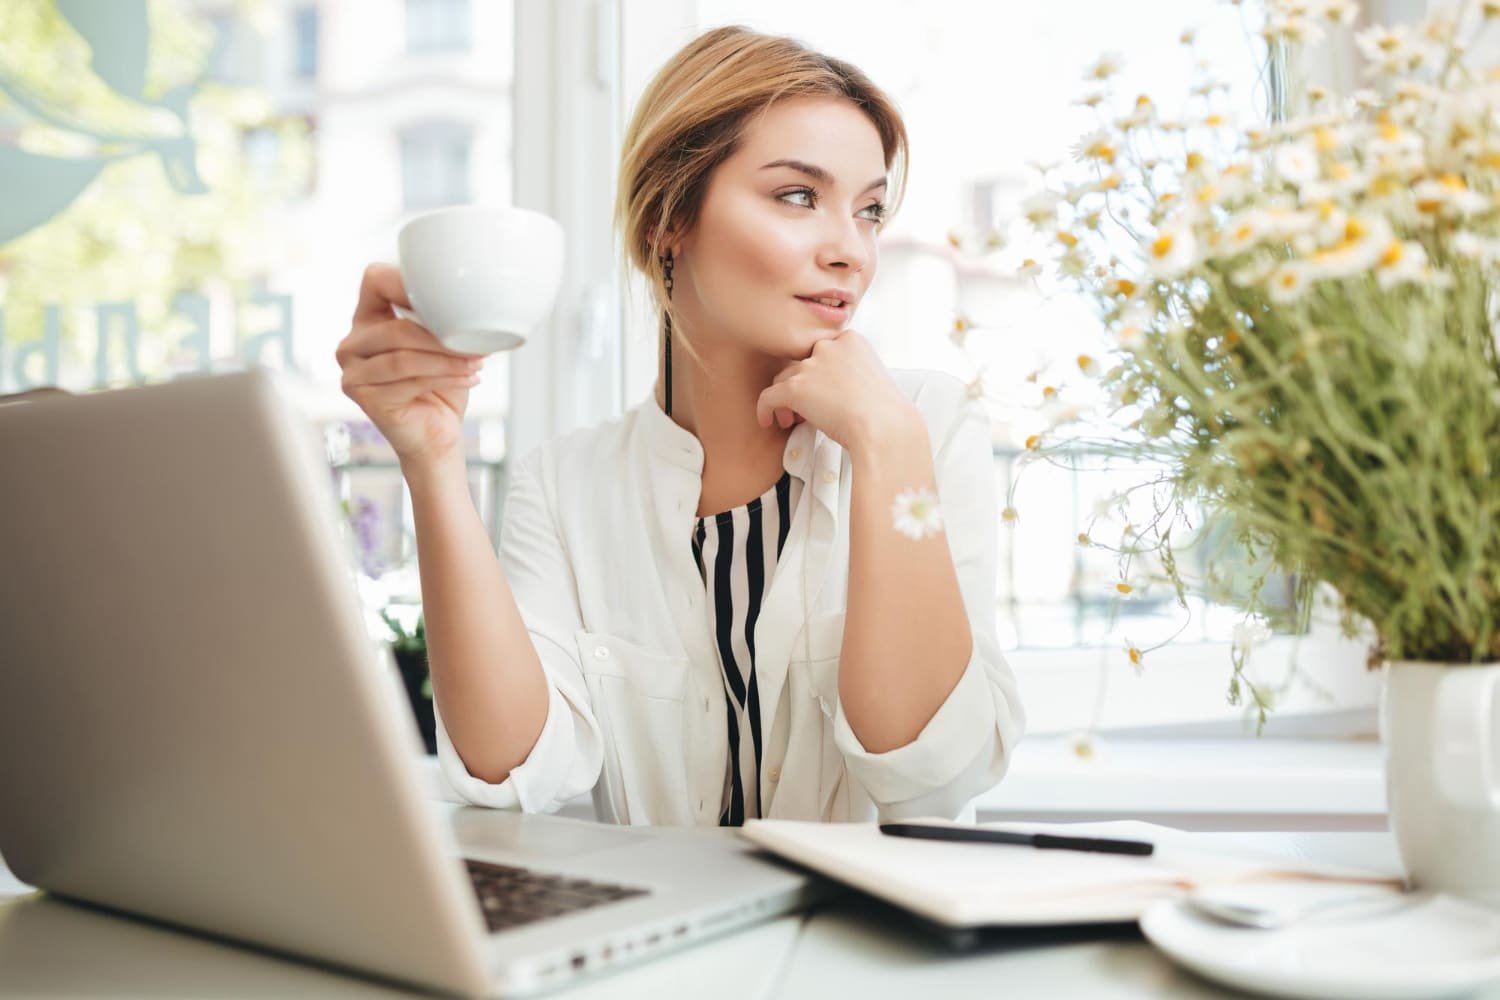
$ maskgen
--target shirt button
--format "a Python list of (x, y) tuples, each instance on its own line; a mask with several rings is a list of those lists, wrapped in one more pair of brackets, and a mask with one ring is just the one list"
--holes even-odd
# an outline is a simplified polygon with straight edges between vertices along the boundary
[(603, 646), (600, 646), (595, 649), (594, 653), (595, 659), (604, 660), (609, 658), (610, 652), (608, 648)]
[(794, 460), (800, 459), (801, 452), (801, 448), (792, 448), (788, 455), (789, 459)]
[(775, 783), (779, 781), (780, 773), (779, 767), (772, 767), (768, 773), (768, 777), (771, 782)]
[(837, 473), (831, 470), (825, 470), (822, 477), (824, 482), (831, 483), (837, 480)]

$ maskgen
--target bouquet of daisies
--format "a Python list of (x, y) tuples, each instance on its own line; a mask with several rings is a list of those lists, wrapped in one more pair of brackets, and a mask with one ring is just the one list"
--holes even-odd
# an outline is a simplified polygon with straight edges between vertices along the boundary
[[(1127, 426), (1124, 452), (1162, 463), (1176, 504), (1202, 505), (1228, 519), (1242, 543), (1296, 576), (1303, 608), (1320, 582), (1338, 594), (1346, 631), (1366, 623), (1378, 638), (1371, 665), (1390, 659), (1464, 663), (1500, 660), (1500, 363), (1492, 299), (1500, 268), (1500, 69), (1476, 64), (1485, 41), (1500, 46), (1500, 2), (1486, 0), (1412, 28), (1367, 27), (1354, 32), (1369, 87), (1339, 98), (1312, 87), (1295, 97), (1297, 115), (1262, 127), (1237, 127), (1213, 82), (1194, 89), (1187, 113), (1169, 120), (1150, 97), (1112, 94), (1113, 62), (1103, 59), (1089, 74), (1099, 128), (1078, 143), (1076, 166), (1043, 175), (1048, 189), (1027, 202), (1026, 214), (1055, 246), (1058, 271), (1096, 304), (1113, 342), (1108, 359), (1079, 358), (1107, 390), (1114, 424)], [(1357, 13), (1350, 0), (1269, 0), (1263, 40), (1293, 56)], [(1154, 546), (1182, 598), (1164, 521), (1139, 535), (1127, 558)], [(1033, 451), (1062, 446), (1066, 425), (1029, 442)], [(1253, 613), (1258, 590), (1253, 585), (1240, 599)]]

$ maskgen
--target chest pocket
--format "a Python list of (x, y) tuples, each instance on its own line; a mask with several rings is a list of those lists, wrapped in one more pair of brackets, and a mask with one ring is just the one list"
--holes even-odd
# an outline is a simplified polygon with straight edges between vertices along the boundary
[(838, 678), (838, 663), (841, 652), (846, 611), (840, 610), (811, 617), (793, 643), (789, 661), (789, 677), (829, 720), (833, 719), (837, 702)]
[(834, 742), (834, 722), (838, 701), (838, 672), (845, 620), (845, 610), (810, 617), (805, 626), (805, 634), (799, 634), (794, 641), (788, 664), (792, 740), (788, 744), (785, 768), (817, 775), (817, 786), (804, 789), (795, 803), (785, 803), (800, 819), (830, 818), (830, 810), (843, 789), (847, 776), (844, 761)]
[(580, 663), (605, 745), (604, 763), (601, 775), (603, 797), (596, 793), (596, 803), (607, 807), (607, 820), (624, 824), (681, 823), (687, 797), (684, 701), (690, 664), (686, 656), (671, 656), (651, 651), (610, 634), (580, 630), (576, 634)]

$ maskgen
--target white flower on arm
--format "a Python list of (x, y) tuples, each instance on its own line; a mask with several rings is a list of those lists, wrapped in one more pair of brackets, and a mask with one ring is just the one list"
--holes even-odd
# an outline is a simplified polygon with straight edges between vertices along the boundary
[(926, 488), (904, 491), (895, 498), (892, 511), (894, 528), (913, 540), (919, 540), (931, 534), (942, 532), (942, 515), (937, 496)]

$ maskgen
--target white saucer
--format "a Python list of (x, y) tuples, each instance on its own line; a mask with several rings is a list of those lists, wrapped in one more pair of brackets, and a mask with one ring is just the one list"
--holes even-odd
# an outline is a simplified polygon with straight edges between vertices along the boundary
[(1410, 905), (1368, 915), (1327, 913), (1273, 931), (1236, 927), (1200, 914), (1183, 899), (1166, 899), (1149, 907), (1140, 918), (1140, 928), (1151, 943), (1179, 964), (1207, 978), (1248, 991), (1273, 996), (1314, 1000), (1402, 1000), (1466, 995), (1500, 979), (1500, 911), (1443, 894), (1414, 898)]

